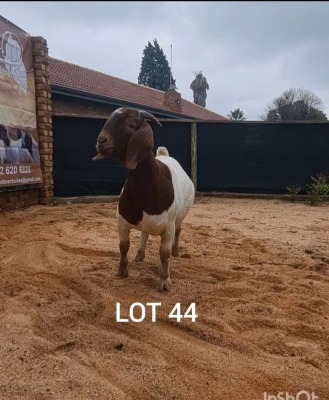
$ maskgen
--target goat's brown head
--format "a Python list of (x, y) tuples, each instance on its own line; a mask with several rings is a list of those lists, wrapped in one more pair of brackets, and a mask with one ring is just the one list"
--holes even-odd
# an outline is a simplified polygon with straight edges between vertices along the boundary
[(98, 160), (107, 157), (112, 157), (119, 160), (130, 170), (134, 170), (141, 161), (143, 161), (152, 150), (154, 144), (153, 137), (153, 133), (152, 129), (146, 120), (152, 120), (161, 126), (160, 122), (151, 114), (145, 111), (128, 108), (119, 108), (113, 112), (105, 124), (98, 137), (96, 147), (98, 153), (92, 160)]

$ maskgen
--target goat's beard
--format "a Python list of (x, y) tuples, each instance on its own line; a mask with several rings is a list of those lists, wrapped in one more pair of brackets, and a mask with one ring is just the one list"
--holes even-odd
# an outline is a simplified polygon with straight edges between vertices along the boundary
[(91, 159), (93, 160), (91, 161), (95, 161), (100, 160), (105, 158), (105, 156), (100, 153), (99, 153)]

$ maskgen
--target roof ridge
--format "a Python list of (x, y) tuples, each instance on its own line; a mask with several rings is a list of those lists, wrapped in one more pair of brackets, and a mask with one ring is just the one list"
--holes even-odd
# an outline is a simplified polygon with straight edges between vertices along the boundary
[(143, 85), (133, 82), (127, 80), (104, 72), (98, 71), (92, 68), (87, 67), (60, 59), (53, 57), (49, 57), (49, 59), (51, 59), (62, 62), (87, 70), (91, 71), (95, 73), (105, 75), (105, 76), (114, 78), (130, 84), (132, 84), (141, 87), (158, 92), (163, 94), (166, 92), (156, 89)]

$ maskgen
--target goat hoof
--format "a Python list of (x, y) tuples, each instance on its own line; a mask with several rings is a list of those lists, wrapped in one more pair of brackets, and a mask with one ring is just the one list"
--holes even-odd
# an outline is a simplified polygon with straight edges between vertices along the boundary
[(169, 278), (167, 279), (163, 279), (160, 281), (160, 285), (159, 290), (161, 292), (165, 291), (169, 292), (171, 287), (171, 282)]
[(128, 277), (128, 271), (126, 267), (125, 269), (119, 268), (118, 273), (117, 271), (117, 276), (122, 278), (127, 277)]
[(175, 257), (179, 257), (179, 249), (175, 248), (173, 248), (172, 251), (172, 256)]
[(145, 256), (145, 252), (144, 252), (140, 250), (139, 249), (135, 258), (136, 263), (137, 262), (140, 262), (144, 260)]

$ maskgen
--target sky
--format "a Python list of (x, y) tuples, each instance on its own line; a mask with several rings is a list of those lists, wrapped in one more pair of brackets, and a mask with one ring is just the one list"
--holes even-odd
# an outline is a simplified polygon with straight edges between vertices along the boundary
[(210, 87), (207, 93), (206, 108), (224, 116), (239, 107), (248, 121), (260, 120), (268, 105), (277, 97), (290, 88), (310, 90), (322, 100), (324, 112), (329, 116), (329, 2), (305, 1), (265, 1), (261, 2), (245, 1), (201, 1), (148, 1), (132, 2), (128, 1), (40, 2), (0, 1), (0, 14), (32, 36), (42, 36), (47, 40), (50, 56), (136, 83), (139, 75), (144, 47), (156, 38), (170, 65), (177, 87), (183, 98), (193, 102), (193, 93), (190, 87), (195, 71), (202, 71)]

